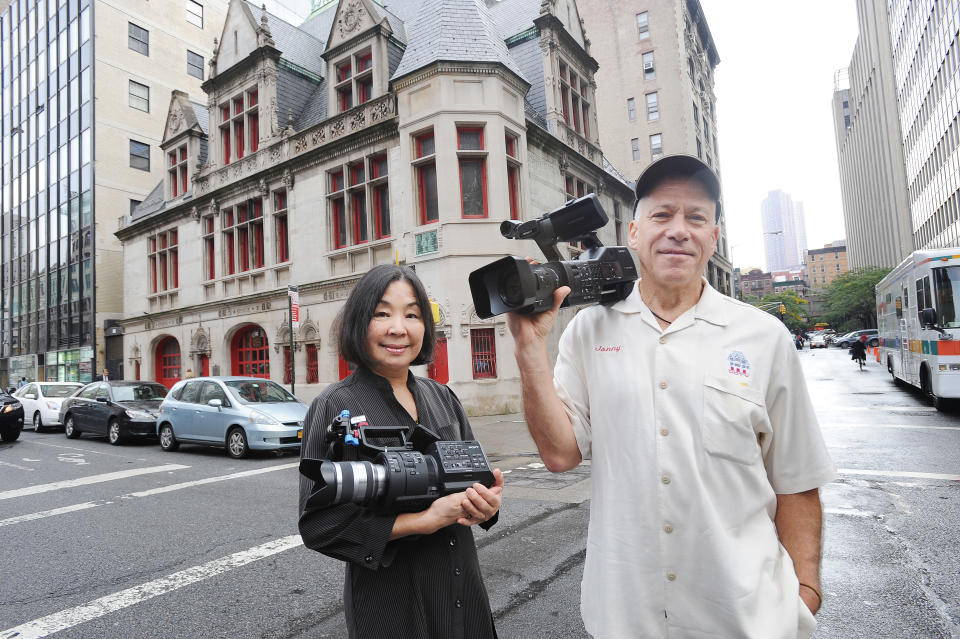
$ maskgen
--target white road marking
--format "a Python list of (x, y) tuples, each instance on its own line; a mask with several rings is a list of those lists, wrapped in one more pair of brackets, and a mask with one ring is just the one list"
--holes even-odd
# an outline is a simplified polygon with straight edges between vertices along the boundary
[(873, 429), (882, 428), (889, 428), (915, 430), (939, 430), (960, 431), (960, 426), (940, 426), (924, 425), (902, 424), (864, 423), (834, 423), (821, 424), (821, 428), (840, 428), (844, 427), (859, 428), (869, 428)]
[(148, 490), (131, 493), (114, 498), (114, 501), (104, 500), (89, 502), (19, 516), (0, 520), (0, 527), (68, 513), (113, 503), (117, 500), (124, 500), (155, 495), (206, 484), (251, 476), (299, 466), (299, 462), (272, 466), (264, 468), (240, 472), (170, 485)]
[(915, 472), (880, 470), (854, 469), (838, 469), (838, 474), (845, 475), (870, 476), (891, 477), (919, 479), (932, 479), (941, 480), (960, 481), (960, 475), (935, 473)]
[(23, 466), (8, 462), (0, 461), (0, 466), (4, 466), (28, 471), (32, 471), (35, 469)]
[(876, 513), (850, 508), (824, 508), (824, 514), (850, 516), (864, 518), (869, 518), (876, 517)]
[(301, 538), (298, 534), (285, 537), (196, 566), (169, 575), (134, 587), (105, 596), (85, 604), (36, 619), (0, 632), (0, 639), (38, 639), (137, 604), (152, 598), (210, 578), (261, 559), (274, 555), (301, 545)]
[(105, 482), (136, 476), (190, 468), (189, 466), (173, 464), (159, 466), (125, 470), (50, 483), (0, 492), (0, 500), (8, 499), (79, 486)]
[(23, 515), (2, 520), (0, 520), (0, 527), (31, 521), (48, 517), (83, 510), (105, 504), (111, 502), (105, 501), (97, 501), (95, 502), (86, 502), (49, 510)]
[(127, 460), (146, 462), (146, 458), (132, 458), (127, 455), (108, 452), (95, 449), (86, 449), (73, 446), (69, 446), (53, 444), (48, 442), (35, 439), (27, 439), (22, 442), (25, 445), (36, 445), (62, 449), (80, 451), (84, 453), (95, 454), (120, 458)]

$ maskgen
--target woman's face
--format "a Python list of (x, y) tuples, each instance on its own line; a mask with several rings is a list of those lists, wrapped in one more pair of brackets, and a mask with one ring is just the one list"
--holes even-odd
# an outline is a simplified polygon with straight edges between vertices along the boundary
[(422, 314), (413, 288), (408, 281), (401, 279), (393, 282), (388, 286), (376, 307), (368, 326), (366, 343), (367, 353), (374, 366), (374, 372), (386, 377), (405, 376), (411, 363), (420, 353), (425, 329)]

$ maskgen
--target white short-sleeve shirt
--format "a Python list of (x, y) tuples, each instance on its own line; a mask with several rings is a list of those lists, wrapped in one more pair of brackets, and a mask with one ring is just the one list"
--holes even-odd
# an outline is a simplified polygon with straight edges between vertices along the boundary
[(554, 383), (570, 417), (583, 458), (591, 460), (592, 488), (590, 523), (580, 605), (586, 628), (595, 638), (715, 638), (796, 639), (810, 636), (817, 624), (798, 595), (798, 584), (791, 559), (779, 542), (774, 522), (777, 494), (792, 494), (819, 487), (835, 478), (835, 469), (822, 438), (791, 336), (774, 317), (717, 292), (705, 283), (700, 301), (663, 331), (635, 289), (628, 298), (610, 307), (594, 306), (579, 312), (562, 335)]

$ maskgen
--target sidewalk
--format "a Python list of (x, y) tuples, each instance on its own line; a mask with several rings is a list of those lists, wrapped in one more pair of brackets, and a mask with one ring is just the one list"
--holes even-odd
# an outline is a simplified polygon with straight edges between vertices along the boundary
[(475, 436), (480, 442), (489, 458), (499, 459), (517, 456), (531, 456), (539, 457), (536, 446), (529, 433), (522, 413), (515, 414), (470, 417), (470, 422)]

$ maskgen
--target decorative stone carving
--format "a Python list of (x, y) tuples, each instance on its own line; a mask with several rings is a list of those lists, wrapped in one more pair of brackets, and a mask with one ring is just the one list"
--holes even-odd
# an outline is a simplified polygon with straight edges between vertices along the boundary
[(218, 208), (219, 204), (216, 198), (212, 198), (209, 202), (208, 209), (210, 213), (215, 215), (219, 212)]
[(320, 127), (314, 132), (311, 140), (314, 146), (316, 146), (325, 143), (326, 139), (326, 133), (324, 127)]
[(561, 175), (567, 174), (566, 173), (569, 168), (569, 161), (566, 155), (561, 153), (558, 158), (558, 167)]
[(543, 0), (541, 4), (540, 11), (540, 15), (546, 15), (554, 13), (555, 4), (555, 0)]
[(360, 0), (349, 0), (342, 8), (341, 17), (338, 22), (341, 37), (345, 37), (348, 34), (356, 30), (360, 25), (363, 14), (363, 9)]
[(386, 101), (382, 101), (373, 109), (371, 119), (375, 122), (385, 118), (390, 117), (392, 111), (390, 102)]
[(276, 135), (278, 130), (277, 111), (277, 104), (275, 96), (271, 96), (265, 107), (264, 112), (265, 110), (264, 116), (267, 123), (270, 136), (272, 137)]
[(294, 186), (294, 176), (291, 172), (289, 168), (285, 168), (281, 180), (282, 183), (287, 190), (292, 190)]
[(200, 327), (192, 333), (190, 341), (190, 355), (192, 356), (203, 355), (210, 356), (211, 352), (210, 345), (209, 330), (202, 327)]
[(179, 103), (175, 103), (168, 118), (168, 137), (171, 137), (180, 131), (184, 124), (184, 116)]
[(258, 47), (267, 46), (276, 46), (272, 38), (268, 23), (268, 16), (265, 5), (263, 3), (262, 8), (260, 28), (257, 31), (257, 39)]
[(302, 136), (294, 140), (294, 152), (298, 154), (307, 149), (307, 141), (306, 137)]
[(266, 197), (268, 195), (269, 191), (266, 180), (261, 177), (258, 182), (258, 190), (262, 197)]
[(344, 120), (340, 119), (333, 124), (330, 129), (331, 137), (334, 138), (338, 137), (344, 133), (345, 126), (344, 125)]
[(351, 118), (350, 124), (351, 132), (366, 125), (366, 116), (364, 110), (358, 110)]
[(190, 215), (194, 220), (199, 222), (200, 218), (199, 210), (197, 206), (192, 206), (190, 210)]

